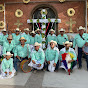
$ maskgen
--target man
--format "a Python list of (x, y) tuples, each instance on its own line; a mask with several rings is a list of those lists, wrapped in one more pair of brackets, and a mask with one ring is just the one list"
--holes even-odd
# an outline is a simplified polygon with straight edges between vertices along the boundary
[(21, 44), (17, 45), (17, 46), (14, 53), (14, 58), (15, 56), (14, 61), (14, 67), (16, 71), (18, 70), (17, 67), (17, 62), (19, 61), (23, 61), (25, 59), (29, 59), (30, 61), (30, 52), (31, 54), (30, 48), (28, 44), (25, 44), (25, 43), (27, 40), (23, 37), (21, 37), (19, 41), (20, 41)]
[(29, 28), (25, 28), (27, 29), (24, 29), (24, 33), (20, 36), (23, 37), (27, 40), (25, 43), (28, 44), (30, 43), (30, 39), (29, 30), (30, 32)]
[(16, 45), (19, 45), (20, 43), (19, 39), (21, 38), (20, 32), (22, 31), (18, 28), (16, 28), (15, 31), (15, 33), (12, 33), (13, 39), (14, 40)]
[(35, 34), (36, 36), (35, 31), (33, 31), (29, 34), (31, 34), (30, 39), (30, 44), (31, 52), (34, 48), (35, 40)]
[(42, 40), (41, 29), (38, 28), (35, 32), (37, 33), (35, 37), (35, 42), (37, 42), (42, 44)]
[[(45, 53), (47, 64), (47, 70), (51, 71), (49, 72), (54, 72), (54, 70), (58, 71), (59, 63), (59, 59), (58, 61), (59, 57), (58, 59), (59, 53), (59, 51), (57, 47), (56, 48), (57, 42), (52, 40), (50, 42), (50, 47), (47, 48)], [(56, 69), (55, 70), (55, 68), (56, 68)]]
[(59, 31), (60, 34), (57, 36), (57, 41), (59, 50), (62, 50), (60, 49), (64, 48), (63, 43), (64, 42), (68, 41), (68, 38), (66, 34), (65, 33), (64, 35), (65, 31), (62, 27)]
[(3, 45), (3, 42), (7, 40), (8, 35), (6, 29), (3, 29), (1, 34), (0, 35), (0, 45), (4, 46)]
[(35, 74), (37, 70), (39, 70), (43, 69), (45, 59), (45, 55), (43, 50), (40, 48), (41, 44), (37, 42), (35, 42), (34, 47), (35, 48), (32, 53), (31, 56), (31, 62), (27, 65), (30, 66), (33, 68), (34, 68), (34, 72)]
[[(85, 31), (85, 28), (84, 27), (80, 26), (78, 30), (79, 34), (76, 35), (73, 42), (73, 47), (74, 49), (77, 44), (78, 50), (78, 61), (79, 67), (77, 68), (81, 69), (82, 67), (82, 47), (88, 43), (88, 34), (83, 32)], [(87, 71), (88, 69), (88, 58), (85, 54), (87, 65)]]
[(7, 42), (6, 40), (3, 44), (3, 54), (6, 54), (6, 52), (10, 52), (13, 53), (14, 51), (15, 43), (12, 37), (12, 35), (8, 35)]
[(54, 35), (55, 31), (52, 29), (48, 32), (51, 33), (47, 36), (46, 41), (46, 47), (49, 47), (49, 42), (52, 40), (57, 42), (57, 39), (55, 33)]
[(72, 42), (67, 41), (63, 44), (65, 47), (61, 49), (59, 53), (59, 58), (61, 62), (62, 60), (62, 54), (66, 53), (70, 54), (69, 53), (74, 56), (71, 60), (68, 61), (68, 63), (73, 63), (71, 71), (72, 71), (72, 70), (77, 63), (76, 59), (77, 61), (77, 57), (76, 54), (73, 48), (69, 48), (72, 46)]
[(6, 29), (2, 29), (4, 30), (1, 30), (0, 37), (0, 58), (2, 56), (3, 50), (3, 44), (5, 40), (6, 42), (8, 35)]

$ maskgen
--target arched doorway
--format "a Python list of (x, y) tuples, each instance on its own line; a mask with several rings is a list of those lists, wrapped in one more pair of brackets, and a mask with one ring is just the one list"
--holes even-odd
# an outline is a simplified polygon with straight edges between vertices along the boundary
[[(58, 18), (57, 13), (57, 12), (52, 6), (47, 4), (48, 5), (44, 4), (46, 5), (40, 5), (34, 8), (32, 14), (32, 18), (35, 19), (41, 19), (42, 18), (41, 11), (42, 9), (46, 9), (47, 11), (46, 19), (50, 18), (51, 19), (56, 18), (54, 19)], [(55, 23), (49, 22), (51, 23), (46, 23), (46, 28), (48, 29), (46, 33), (46, 36), (48, 34), (50, 29), (53, 28), (56, 32), (57, 27), (58, 27), (57, 23)], [(37, 28), (41, 28), (42, 24), (43, 23), (34, 23), (33, 28), (35, 31)]]

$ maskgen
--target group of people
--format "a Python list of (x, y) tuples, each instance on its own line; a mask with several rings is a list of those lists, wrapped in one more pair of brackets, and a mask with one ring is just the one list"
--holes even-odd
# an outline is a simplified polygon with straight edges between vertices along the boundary
[[(81, 69), (82, 67), (82, 48), (84, 45), (88, 45), (87, 43), (88, 41), (88, 34), (83, 32), (85, 31), (85, 28), (81, 26), (78, 28), (78, 32), (79, 32), (75, 37), (73, 41), (73, 43), (68, 40), (68, 36), (65, 34), (65, 30), (62, 28), (58, 31), (59, 33), (57, 37), (55, 34), (55, 30), (51, 29), (50, 29), (49, 33), (46, 38), (46, 50), (43, 50), (42, 47), (42, 40), (41, 29), (38, 29), (34, 31), (30, 32), (29, 28), (24, 29), (24, 32), (20, 32), (22, 31), (18, 28), (14, 29), (15, 33), (11, 33), (11, 31), (10, 31), (7, 33), (6, 29), (3, 29), (0, 34), (0, 55), (4, 57), (1, 63), (1, 74), (4, 78), (6, 76), (10, 76), (12, 77), (17, 74), (18, 68), (18, 62), (22, 62), (23, 60), (28, 59), (29, 61), (28, 67), (29, 65), (32, 69), (32, 71), (36, 73), (37, 70), (46, 70), (52, 72), (57, 72), (60, 66), (64, 66), (66, 69), (67, 71), (69, 68), (72, 73), (74, 66), (76, 66), (77, 62), (77, 54), (75, 52), (75, 47), (77, 44), (78, 48), (78, 68)], [(87, 72), (88, 70), (88, 55), (85, 54), (85, 58), (87, 63)], [(66, 59), (66, 55), (69, 56), (70, 59), (68, 60), (64, 60)], [(70, 55), (67, 55), (68, 54)]]

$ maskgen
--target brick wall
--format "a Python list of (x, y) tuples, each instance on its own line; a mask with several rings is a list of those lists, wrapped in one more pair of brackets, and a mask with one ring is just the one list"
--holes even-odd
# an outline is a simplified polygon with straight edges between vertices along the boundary
[[(73, 31), (76, 32), (77, 32), (77, 29), (80, 25), (85, 26), (85, 2), (83, 1), (75, 2), (77, 1), (72, 2), (68, 1), (70, 2), (60, 3), (44, 3), (46, 2), (42, 3), (32, 3), (26, 4), (22, 3), (18, 4), (19, 3), (13, 4), (15, 3), (10, 4), (6, 4), (5, 10), (6, 8), (6, 15), (5, 13), (6, 19), (6, 25), (8, 21), (8, 29), (13, 31), (17, 26), (13, 24), (17, 22), (17, 19), (21, 20), (19, 21), (23, 23), (22, 27), (21, 25), (20, 28), (22, 30), (27, 27), (29, 27), (32, 31), (31, 26), (31, 24), (27, 24), (27, 19), (31, 18), (32, 16), (31, 12), (32, 13), (34, 8), (40, 5), (41, 6), (43, 4), (45, 4), (52, 7), (53, 10), (53, 8), (55, 9), (59, 19), (61, 19), (62, 23), (58, 24), (58, 28), (56, 29), (64, 28), (66, 29), (66, 33), (67, 31), (68, 33), (69, 25), (66, 24), (67, 20), (68, 22), (70, 18), (67, 14), (67, 9), (70, 8), (74, 8), (75, 10), (75, 15), (72, 17), (70, 17), (74, 20), (72, 21), (76, 21), (76, 24), (73, 25)], [(21, 9), (23, 12), (23, 16), (19, 18), (18, 18), (15, 16), (15, 12), (17, 9)], [(22, 0), (5, 0), (5, 2), (22, 2)], [(4, 20), (4, 13), (2, 13), (4, 12), (0, 13), (0, 21), (3, 20)], [(33, 1), (38, 1), (40, 0), (30, 0)], [(46, 0), (42, 0), (40, 1), (45, 1)], [(54, 1), (52, 0), (47, 0), (50, 1)], [(56, 1), (58, 0), (53, 0)]]

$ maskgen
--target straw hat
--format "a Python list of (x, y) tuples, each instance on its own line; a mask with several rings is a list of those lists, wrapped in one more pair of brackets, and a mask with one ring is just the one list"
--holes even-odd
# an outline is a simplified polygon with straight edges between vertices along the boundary
[(13, 39), (12, 35), (11, 34), (7, 36), (9, 37), (6, 39)]
[(37, 42), (35, 42), (34, 46), (41, 46), (41, 44)]
[(35, 31), (32, 31), (31, 34), (35, 34)]
[(61, 32), (61, 31), (65, 32), (65, 29), (62, 28), (58, 31)]
[(56, 46), (57, 44), (57, 42), (52, 40), (49, 42), (49, 45), (52, 41)]
[(77, 28), (78, 31), (83, 29), (85, 32), (85, 27), (79, 26), (81, 27)]
[(28, 41), (23, 37), (21, 37), (19, 41), (23, 40)]
[(6, 29), (2, 29), (2, 33), (4, 30), (6, 33)]
[(66, 41), (67, 42), (63, 43), (64, 47), (66, 43), (67, 44), (71, 46), (72, 46), (72, 42)]
[(35, 32), (40, 31), (42, 30), (38, 28), (39, 29), (35, 30)]
[(55, 34), (55, 30), (51, 29), (50, 29), (49, 34), (52, 30)]
[(30, 31), (29, 28), (25, 28), (24, 31)]
[(18, 28), (16, 28), (15, 31), (17, 31), (21, 32), (22, 31)]
[(5, 53), (7, 54), (3, 54), (3, 56), (10, 56), (11, 54), (11, 57), (14, 55), (9, 52)]

